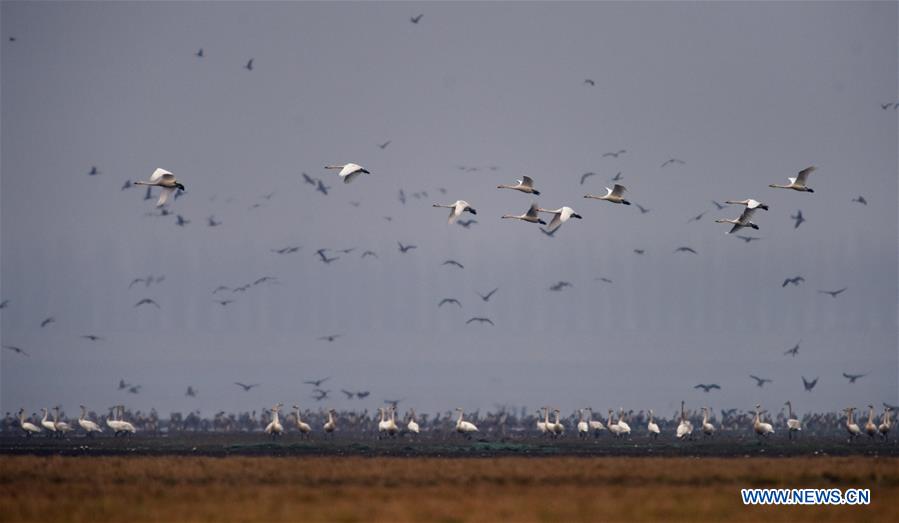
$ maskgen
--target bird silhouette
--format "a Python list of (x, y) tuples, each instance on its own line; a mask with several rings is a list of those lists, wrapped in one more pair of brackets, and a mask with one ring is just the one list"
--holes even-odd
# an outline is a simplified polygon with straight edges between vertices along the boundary
[(710, 201), (714, 204), (717, 209), (718, 210), (722, 210), (728, 206), (726, 204), (722, 204), (714, 200)]
[(548, 287), (550, 291), (560, 291), (566, 287), (572, 287), (572, 283), (564, 281), (560, 281)]
[(331, 187), (329, 186), (325, 186), (321, 179), (320, 178), (317, 182), (316, 191), (317, 191), (327, 196), (329, 191)]
[(134, 394), (138, 394), (142, 386), (140, 385), (133, 385), (128, 388), (128, 392)]
[(686, 162), (676, 158), (671, 158), (662, 163), (661, 165), (661, 169), (669, 165), (676, 164), (685, 165)]
[(595, 86), (595, 81), (589, 78), (584, 80), (584, 83), (591, 86)]
[(209, 216), (207, 219), (208, 226), (211, 227), (215, 227), (220, 225), (223, 223), (220, 221), (216, 221), (214, 217), (215, 216)]
[(736, 238), (742, 240), (747, 243), (751, 243), (752, 241), (756, 241), (762, 239), (758, 237), (753, 237), (740, 235), (736, 235)]
[(805, 281), (804, 277), (800, 276), (796, 276), (792, 278), (787, 278), (783, 281), (782, 286), (782, 288), (788, 286), (786, 285), (791, 284), (797, 287), (800, 283)]
[(321, 401), (327, 398), (329, 394), (331, 391), (329, 390), (315, 389), (313, 398), (317, 401)]
[(215, 294), (221, 291), (231, 290), (230, 289), (230, 288), (226, 286), (220, 285), (211, 293), (214, 294)]
[(255, 59), (251, 58), (244, 67), (245, 68), (249, 71), (252, 71), (253, 69), (253, 64), (254, 60)]
[(329, 264), (334, 261), (335, 261), (340, 258), (336, 256), (328, 258), (325, 253), (328, 249), (319, 249), (316, 253), (325, 264)]
[(176, 225), (182, 227), (183, 227), (191, 222), (190, 221), (185, 219), (179, 213), (176, 218)]
[(127, 388), (131, 386), (131, 385), (127, 383), (122, 379), (120, 379), (120, 381), (118, 385), (118, 390), (122, 390)]
[(454, 260), (445, 260), (442, 265), (451, 265), (456, 266), (461, 269), (464, 269), (464, 266), (460, 263)]
[(190, 386), (188, 386), (185, 395), (191, 397), (196, 397), (197, 393), (197, 391)]
[(372, 251), (368, 250), (367, 250), (362, 253), (361, 258), (364, 258), (368, 256), (372, 256), (376, 258), (378, 257), (376, 253)]
[(619, 155), (626, 153), (626, 150), (622, 149), (619, 150), (614, 152), (607, 152), (602, 154), (602, 157), (611, 157), (618, 158)]
[(488, 302), (493, 295), (495, 293), (499, 290), (496, 288), (491, 291), (485, 295), (481, 295), (481, 294), (476, 292), (481, 299), (485, 302)]
[(689, 219), (688, 219), (687, 223), (691, 223), (692, 222), (701, 220), (703, 217), (708, 211), (704, 211), (699, 214)]
[(195, 55), (196, 56), (201, 58), (204, 57), (204, 52), (203, 48), (199, 48)]
[(327, 378), (316, 379), (306, 380), (302, 383), (312, 385), (317, 388), (319, 387), (325, 382), (331, 378), (329, 377), (325, 377)]
[(636, 254), (641, 255), (645, 254), (645, 249), (633, 249), (633, 252)]
[(323, 341), (334, 342), (337, 338), (341, 336), (340, 334), (334, 334), (332, 335), (328, 335), (318, 338), (318, 340)]
[(594, 172), (587, 172), (583, 174), (582, 173), (580, 180), (580, 184), (583, 185), (585, 181), (588, 177), (596, 175), (596, 173)]
[(263, 276), (254, 281), (252, 285), (256, 286), (267, 282), (275, 281), (278, 279), (275, 277), (267, 276)]
[(447, 303), (454, 303), (460, 307), (461, 308), (462, 306), (458, 299), (452, 298), (444, 298), (439, 302), (438, 307), (438, 308)]
[(0, 309), (5, 309), (8, 305), (10, 302), (10, 300), (6, 299), (8, 300), (2, 300), (4, 301), (0, 302)]
[(489, 318), (483, 317), (473, 317), (466, 321), (466, 324), (469, 324), (473, 322), (485, 323), (489, 323), (491, 325), (495, 325)]
[(422, 18), (423, 16), (423, 14), (419, 14), (419, 15), (411, 17), (410, 20), (410, 22), (414, 24), (418, 24)]
[(819, 378), (817, 377), (813, 380), (808, 380), (803, 376), (802, 375), (803, 386), (806, 391), (810, 391), (815, 387), (817, 383)]
[(800, 349), (801, 339), (794, 347), (784, 352), (784, 355), (790, 355), (794, 357), (798, 356), (799, 347)]
[(597, 281), (601, 281), (605, 283), (609, 283), (610, 284), (614, 282), (610, 279), (606, 277), (600, 277), (593, 280)]
[(720, 391), (721, 387), (717, 384), (698, 384), (693, 388), (696, 389), (702, 389), (707, 393), (711, 391), (709, 390), (715, 389), (719, 389)]
[(356, 393), (357, 398), (362, 399), (363, 399), (371, 394), (370, 393), (369, 391), (360, 391)]
[(615, 173), (617, 174), (611, 178), (611, 181), (615, 182), (620, 181), (623, 177), (622, 172), (618, 171), (620, 172)]
[(215, 300), (216, 302), (217, 303), (224, 307), (234, 302), (234, 300), (230, 300), (226, 299), (227, 300)]
[(95, 166), (93, 166), (89, 172), (88, 175), (93, 176), (100, 174), (100, 173), (99, 169)]
[(868, 375), (868, 373), (860, 374), (849, 374), (844, 372), (843, 371), (842, 376), (848, 379), (850, 384), (854, 383), (859, 379)]
[(260, 385), (258, 384), (246, 384), (239, 382), (234, 382), (234, 384), (240, 387), (246, 392), (250, 391), (252, 388), (257, 387)]
[(674, 252), (688, 252), (693, 254), (697, 254), (697, 252), (693, 249), (689, 247), (683, 246), (682, 247), (678, 247)]
[(40, 327), (43, 328), (52, 323), (55, 323), (56, 321), (54, 317), (49, 317), (45, 319), (40, 323)]
[(82, 335), (81, 338), (87, 339), (91, 341), (104, 341), (104, 338), (101, 337), (96, 335), (88, 334), (90, 335)]
[(844, 288), (837, 290), (833, 291), (823, 290), (818, 290), (818, 293), (829, 294), (832, 298), (836, 298), (838, 295), (842, 293), (848, 289), (848, 287), (844, 287)]
[(28, 357), (30, 356), (27, 352), (20, 348), (16, 346), (6, 345), (2, 345), (3, 348), (24, 356)]
[(417, 248), (417, 246), (415, 245), (406, 245), (404, 246), (401, 242), (397, 242), (399, 247), (399, 251), (404, 254), (408, 252), (409, 250)]
[(378, 147), (383, 150), (387, 148), (391, 143), (391, 140), (389, 140), (381, 144), (378, 144)]
[(797, 210), (796, 214), (794, 215), (790, 215), (790, 218), (794, 220), (794, 229), (799, 227), (806, 219), (804, 218), (801, 210)]
[(470, 219), (468, 220), (457, 220), (457, 222), (456, 223), (464, 228), (468, 229), (473, 224), (479, 223), (474, 219)]
[(152, 299), (148, 298), (143, 298), (134, 305), (134, 307), (138, 307), (142, 305), (148, 304), (152, 304), (158, 308), (160, 308), (159, 304)]
[(645, 214), (651, 211), (649, 210), (651, 209), (646, 208), (639, 204), (635, 204), (635, 205), (639, 210), (642, 213), (640, 214)]
[(890, 109), (888, 108), (892, 106), (895, 104), (891, 103), (886, 103), (888, 104), (879, 104), (882, 109), (885, 110)]
[(765, 383), (769, 383), (774, 381), (773, 380), (765, 378), (761, 378), (754, 375), (753, 375), (748, 376), (752, 379), (756, 381), (756, 385), (761, 388), (763, 387)]
[(341, 392), (347, 396), (346, 400), (347, 399), (353, 399), (355, 396), (355, 392), (346, 390), (344, 389), (340, 389), (340, 393)]
[(867, 202), (865, 198), (863, 196), (859, 195), (858, 197), (852, 199), (851, 201), (854, 202), (867, 206)]

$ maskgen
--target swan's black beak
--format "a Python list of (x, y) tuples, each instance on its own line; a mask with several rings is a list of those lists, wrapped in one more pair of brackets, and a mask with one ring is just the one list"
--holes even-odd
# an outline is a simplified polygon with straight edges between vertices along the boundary
[(621, 202), (625, 205), (631, 205), (630, 201), (624, 200)]
[(814, 193), (814, 190), (810, 188), (809, 189), (808, 187), (807, 192), (812, 193)]
[(578, 219), (582, 219), (582, 216), (578, 214), (573, 214), (570, 216)]
[(183, 191), (185, 191), (186, 190), (183, 184), (177, 182), (176, 187), (179, 189)]
[(540, 195), (540, 192), (536, 190), (534, 190), (532, 191), (534, 195)]
[(761, 207), (761, 208), (767, 211), (768, 209), (769, 211), (769, 209), (768, 205), (763, 205), (765, 204), (759, 206)]
[(753, 223), (750, 223), (749, 226), (756, 230), (759, 230), (759, 226)]
[(540, 219), (539, 221), (538, 219), (538, 223), (542, 225), (546, 225), (547, 224), (544, 220)]
[(476, 210), (472, 208), (468, 208), (468, 212), (470, 212), (472, 214), (477, 214), (477, 212)]

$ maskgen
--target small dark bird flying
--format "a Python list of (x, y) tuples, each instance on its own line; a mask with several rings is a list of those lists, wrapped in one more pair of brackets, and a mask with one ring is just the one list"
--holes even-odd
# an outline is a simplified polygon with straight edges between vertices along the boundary
[(858, 197), (852, 199), (851, 201), (854, 202), (867, 206), (867, 202), (865, 198), (863, 196), (859, 195)]
[(683, 247), (679, 247), (673, 252), (688, 252), (693, 254), (697, 254), (697, 252), (693, 249), (689, 247), (681, 246)]
[(790, 215), (790, 218), (794, 220), (794, 229), (799, 227), (806, 219), (804, 218), (801, 210), (797, 210), (796, 214), (794, 215)]
[(465, 324), (469, 324), (473, 322), (488, 323), (491, 325), (495, 325), (489, 318), (483, 317), (473, 317), (465, 322), (467, 323)]
[(145, 299), (142, 299), (134, 305), (134, 307), (138, 307), (142, 305), (148, 304), (152, 304), (158, 308), (160, 308), (159, 304), (152, 299), (148, 298), (143, 298)]
[(460, 263), (454, 260), (447, 260), (441, 265), (451, 265), (456, 266), (461, 269), (464, 269), (464, 266)]
[(661, 168), (663, 168), (669, 165), (676, 164), (685, 165), (686, 162), (683, 161), (675, 158), (670, 158), (672, 159), (667, 160), (661, 164)]
[(582, 173), (580, 180), (580, 184), (583, 185), (585, 181), (588, 177), (596, 175), (596, 173), (594, 172), (587, 172), (583, 174)]
[(763, 387), (765, 383), (769, 383), (774, 381), (772, 379), (762, 378), (753, 375), (748, 376), (752, 379), (756, 381), (756, 385), (761, 388), (762, 387)]
[(848, 289), (848, 287), (844, 287), (844, 288), (837, 290), (833, 291), (823, 290), (818, 290), (818, 293), (828, 294), (829, 295), (833, 298), (835, 298), (840, 294), (844, 292)]
[(784, 352), (784, 355), (790, 355), (794, 357), (798, 356), (799, 347), (800, 349), (801, 339), (794, 347)]
[(190, 386), (189, 385), (185, 394), (187, 396), (192, 397), (196, 397), (197, 393), (197, 391)]
[(787, 278), (783, 281), (782, 286), (782, 288), (788, 286), (786, 285), (791, 284), (797, 287), (800, 283), (805, 281), (804, 277), (800, 276), (796, 276), (792, 278)]
[(423, 16), (423, 14), (419, 14), (419, 15), (411, 17), (410, 20), (410, 22), (414, 24), (418, 24), (422, 18)]
[(95, 166), (93, 166), (89, 172), (88, 175), (93, 176), (100, 174), (100, 173), (99, 169)]
[(415, 245), (405, 245), (405, 246), (400, 242), (398, 242), (399, 250), (402, 253), (408, 253), (406, 252), (410, 250), (418, 247)]
[(868, 375), (868, 373), (860, 374), (850, 374), (843, 372), (842, 376), (848, 379), (850, 384), (854, 383), (859, 379)]
[(720, 391), (721, 387), (717, 384), (698, 384), (693, 388), (696, 389), (702, 389), (707, 393), (711, 391), (709, 390), (715, 389), (719, 389)]
[(251, 58), (244, 67), (245, 68), (250, 71), (254, 70), (253, 69), (253, 65), (254, 59)]
[(378, 147), (383, 150), (387, 148), (391, 143), (391, 140), (389, 140), (381, 144), (378, 144)]
[(454, 303), (460, 307), (461, 309), (461, 304), (458, 299), (452, 298), (444, 298), (439, 302), (438, 307), (438, 308), (447, 303)]
[(48, 317), (41, 322), (40, 327), (43, 328), (50, 324), (55, 322), (56, 321), (54, 317)]
[(736, 235), (736, 238), (742, 240), (747, 243), (751, 243), (752, 241), (756, 241), (762, 239), (758, 237), (753, 237), (740, 235)]
[(584, 80), (584, 83), (591, 86), (595, 86), (595, 81), (589, 78)]
[(234, 382), (234, 384), (240, 387), (246, 392), (250, 391), (252, 388), (257, 387), (260, 385), (258, 384), (246, 384), (239, 382)]
[(337, 338), (341, 336), (340, 334), (335, 334), (331, 335), (323, 336), (319, 338), (318, 339), (318, 340), (323, 341), (334, 342)]
[(313, 379), (304, 381), (303, 383), (312, 385), (315, 387), (319, 387), (325, 382), (331, 378), (329, 377), (325, 377), (327, 378), (317, 379)]
[(572, 287), (572, 283), (565, 281), (560, 281), (548, 287), (550, 291), (560, 291), (566, 287)]
[(498, 291), (498, 288), (496, 288), (491, 291), (485, 295), (481, 295), (481, 294), (476, 292), (481, 299), (486, 302), (492, 297), (492, 295)]
[(813, 380), (807, 380), (803, 375), (802, 377), (803, 385), (806, 391), (810, 391), (815, 387), (817, 383), (819, 378), (817, 377)]
[(102, 341), (105, 339), (101, 337), (96, 335), (88, 334), (90, 335), (84, 335), (80, 337), (92, 341)]
[(27, 352), (20, 348), (16, 346), (7, 345), (3, 345), (4, 350), (5, 349), (10, 350), (18, 354), (28, 357), (29, 355)]

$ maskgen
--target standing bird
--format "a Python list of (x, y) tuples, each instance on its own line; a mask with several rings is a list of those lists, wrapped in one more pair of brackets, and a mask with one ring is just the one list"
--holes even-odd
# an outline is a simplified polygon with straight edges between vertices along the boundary
[(761, 405), (757, 403), (756, 407), (756, 411), (755, 418), (753, 423), (753, 427), (757, 437), (768, 437), (769, 435), (774, 433), (774, 429), (772, 425), (768, 423), (762, 422), (760, 416), (766, 411), (761, 411)]
[(87, 433), (88, 437), (93, 437), (94, 432), (102, 432), (102, 430), (97, 423), (91, 420), (86, 419), (86, 409), (84, 405), (80, 405), (81, 415), (78, 421), (79, 426)]
[(539, 218), (538, 213), (538, 207), (535, 201), (531, 205), (527, 212), (521, 215), (504, 215), (500, 218), (507, 219), (516, 219), (524, 221), (531, 223), (538, 223), (542, 225), (546, 225), (545, 221)]
[(30, 438), (32, 435), (43, 431), (38, 427), (29, 421), (25, 421), (24, 409), (20, 409), (18, 413), (19, 421), (20, 428), (24, 431), (25, 435)]
[(354, 180), (363, 173), (370, 174), (370, 171), (355, 163), (349, 163), (341, 165), (328, 165), (323, 168), (333, 170), (339, 170), (338, 176), (342, 178), (344, 183), (347, 184)]
[(786, 401), (785, 404), (788, 408), (788, 417), (786, 421), (787, 426), (788, 430), (788, 438), (792, 440), (794, 435), (794, 432), (798, 432), (802, 430), (801, 424), (800, 420), (794, 417), (792, 410), (792, 405), (790, 401)]
[(607, 193), (604, 195), (600, 196), (589, 194), (585, 195), (584, 198), (603, 200), (618, 204), (630, 205), (631, 203), (623, 197), (623, 193), (627, 190), (624, 186), (619, 184), (616, 184), (611, 188), (606, 187)]
[(861, 431), (858, 425), (855, 423), (853, 414), (855, 409), (854, 407), (850, 407), (843, 410), (847, 416), (846, 422), (845, 426), (849, 435), (849, 441), (850, 443), (853, 439), (861, 434)]
[(498, 187), (496, 188), (517, 190), (529, 194), (540, 195), (540, 192), (533, 188), (534, 183), (533, 179), (527, 176), (522, 176), (521, 180), (517, 180), (517, 185), (506, 185), (504, 184), (496, 186)]
[(173, 173), (158, 167), (152, 174), (149, 181), (137, 181), (133, 183), (136, 185), (157, 186), (162, 187), (162, 192), (157, 202), (156, 207), (164, 206), (168, 199), (176, 189), (185, 190), (184, 185), (177, 181)]
[(470, 439), (472, 434), (478, 432), (478, 429), (473, 423), (463, 420), (464, 412), (462, 408), (455, 408), (459, 413), (459, 417), (456, 423), (455, 431), (466, 436)]
[(454, 203), (446, 205), (438, 204), (433, 204), (432, 207), (439, 208), (447, 208), (451, 209), (447, 223), (452, 224), (461, 216), (463, 212), (468, 212), (475, 215), (477, 214), (476, 210), (469, 205), (466, 201), (459, 200)]
[(799, 172), (797, 177), (788, 177), (789, 184), (784, 185), (780, 184), (769, 184), (769, 187), (778, 188), (790, 189), (801, 192), (814, 193), (814, 190), (806, 186), (808, 176), (814, 171), (815, 171), (817, 167), (811, 166)]
[(892, 409), (891, 407), (884, 405), (884, 411), (881, 418), (881, 423), (878, 427), (878, 431), (885, 442), (888, 438), (888, 434), (891, 428), (891, 421), (890, 416)]
[(273, 406), (271, 410), (273, 415), (272, 421), (265, 427), (264, 432), (265, 434), (270, 435), (273, 439), (283, 434), (283, 426), (280, 421), (279, 416), (279, 411), (283, 404), (280, 403), (274, 406)]
[(550, 210), (538, 208), (538, 212), (553, 214), (553, 218), (546, 229), (549, 233), (553, 232), (566, 222), (571, 218), (582, 219), (582, 216), (576, 213), (571, 207), (564, 206), (555, 210)]

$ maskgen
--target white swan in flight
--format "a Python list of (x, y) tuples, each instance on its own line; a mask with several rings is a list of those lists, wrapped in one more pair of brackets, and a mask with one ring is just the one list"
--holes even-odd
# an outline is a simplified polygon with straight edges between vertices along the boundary
[(619, 184), (616, 184), (611, 188), (606, 187), (607, 192), (604, 196), (600, 196), (589, 194), (585, 195), (584, 198), (588, 198), (608, 201), (614, 203), (619, 204), (630, 205), (631, 203), (623, 197), (623, 193), (627, 190), (624, 186)]
[(454, 203), (449, 205), (433, 204), (432, 207), (439, 208), (447, 208), (451, 209), (447, 223), (452, 224), (461, 216), (463, 212), (468, 212), (472, 214), (477, 214), (476, 210), (469, 205), (465, 200), (459, 200)]
[(517, 190), (529, 194), (540, 195), (540, 192), (533, 187), (534, 184), (533, 179), (527, 176), (522, 176), (522, 179), (518, 180), (516, 185), (506, 185), (504, 184), (496, 186), (498, 187), (496, 188)]
[(760, 227), (751, 221), (751, 219), (756, 209), (748, 206), (737, 219), (719, 219), (714, 221), (717, 223), (726, 223), (733, 224), (733, 227), (725, 234), (732, 234), (740, 230), (745, 227), (749, 227), (758, 230)]
[(507, 219), (516, 219), (533, 223), (538, 223), (542, 225), (546, 225), (545, 221), (539, 218), (538, 213), (538, 207), (536, 203), (532, 203), (529, 209), (525, 214), (519, 215), (504, 215), (500, 218)]
[(138, 185), (157, 186), (162, 187), (162, 192), (155, 206), (159, 207), (163, 206), (176, 189), (185, 190), (184, 185), (177, 181), (173, 173), (161, 168), (157, 168), (152, 174), (149, 181), (136, 181), (133, 185)]
[(334, 170), (339, 170), (341, 171), (337, 174), (343, 179), (344, 183), (349, 183), (355, 179), (363, 173), (370, 174), (370, 172), (358, 164), (352, 163), (348, 163), (343, 165), (329, 165), (325, 166), (325, 169)]
[(582, 219), (582, 216), (576, 213), (572, 208), (565, 206), (558, 209), (552, 210), (538, 208), (538, 212), (541, 212), (553, 214), (553, 218), (550, 222), (546, 229), (551, 233), (560, 227), (560, 226), (571, 218)]
[[(752, 199), (747, 199), (743, 200), (726, 200), (726, 204), (735, 204), (744, 205), (751, 209), (760, 208), (764, 210), (769, 210), (769, 206), (756, 200)], [(717, 202), (712, 201), (717, 204), (718, 206)]]
[(784, 185), (780, 184), (770, 184), (769, 187), (776, 188), (792, 189), (801, 192), (808, 192), (813, 194), (814, 190), (806, 186), (808, 176), (817, 169), (815, 168), (817, 167), (811, 166), (799, 172), (797, 177), (788, 177), (789, 184)]

